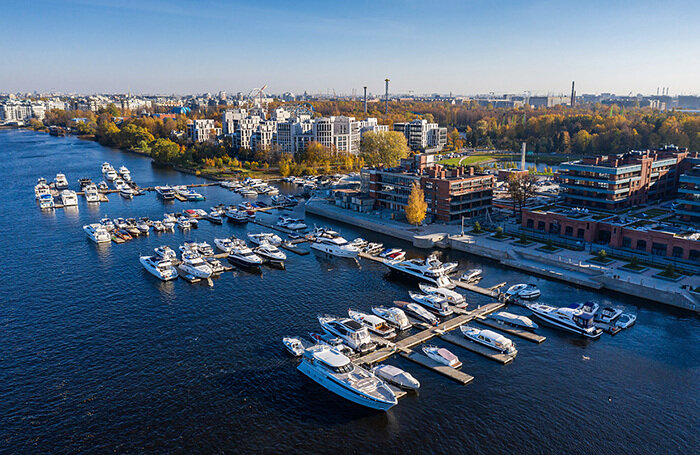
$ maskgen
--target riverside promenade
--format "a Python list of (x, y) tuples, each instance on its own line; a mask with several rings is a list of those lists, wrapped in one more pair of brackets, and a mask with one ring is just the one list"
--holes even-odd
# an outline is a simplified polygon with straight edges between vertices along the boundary
[(653, 276), (660, 270), (650, 268), (637, 273), (622, 268), (626, 261), (613, 260), (604, 266), (590, 262), (591, 256), (588, 252), (563, 249), (553, 252), (537, 250), (544, 245), (535, 242), (521, 246), (515, 239), (497, 239), (488, 233), (480, 234), (461, 234), (461, 227), (457, 225), (432, 225), (415, 227), (389, 219), (341, 208), (324, 199), (310, 199), (305, 206), (306, 212), (408, 241), (418, 248), (450, 248), (495, 260), (508, 267), (592, 289), (606, 289), (693, 311), (700, 312), (700, 294), (687, 290), (700, 288), (700, 275), (686, 276), (675, 282)]

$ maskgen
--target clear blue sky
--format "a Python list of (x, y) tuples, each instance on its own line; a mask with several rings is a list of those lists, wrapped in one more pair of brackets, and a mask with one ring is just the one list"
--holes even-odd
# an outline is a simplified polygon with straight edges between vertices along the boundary
[(0, 0), (0, 55), (3, 69), (0, 73), (0, 92), (40, 90), (45, 91), (165, 93), (245, 91), (268, 83), (268, 92), (349, 92), (367, 85), (372, 93), (383, 92), (383, 78), (391, 78), (391, 92), (440, 93), (569, 92), (571, 80), (576, 80), (578, 92), (655, 93), (658, 86), (669, 86), (671, 94), (700, 92), (700, 1), (503, 1), (489, 0), (439, 1), (278, 1), (256, 2), (218, 1), (57, 0), (17, 1)]

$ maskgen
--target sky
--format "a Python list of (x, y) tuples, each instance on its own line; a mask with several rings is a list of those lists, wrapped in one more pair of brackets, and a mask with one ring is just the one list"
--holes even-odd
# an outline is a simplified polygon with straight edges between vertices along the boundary
[(578, 93), (655, 94), (658, 87), (668, 87), (670, 94), (700, 94), (700, 1), (553, 1), (462, 0), (458, 1), (395, 0), (391, 1), (261, 1), (167, 0), (43, 0), (21, 1), (0, 0), (0, 92), (37, 91), (42, 92), (180, 94), (248, 91), (267, 83), (267, 93), (360, 93), (365, 84), (371, 94), (383, 93), (385, 77), (390, 79), (390, 93), (452, 93), (457, 94), (500, 93), (567, 94), (574, 79)]

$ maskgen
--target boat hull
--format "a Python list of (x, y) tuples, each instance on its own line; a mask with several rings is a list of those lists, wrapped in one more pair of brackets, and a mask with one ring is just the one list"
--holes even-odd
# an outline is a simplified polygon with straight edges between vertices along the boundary
[(312, 243), (311, 248), (324, 253), (340, 257), (353, 258), (358, 256), (359, 252), (355, 251), (351, 251), (343, 250), (338, 248), (334, 248), (324, 244)]
[(545, 314), (533, 311), (533, 316), (534, 316), (546, 324), (554, 327), (592, 339), (597, 339), (601, 337), (602, 331), (597, 331), (591, 334), (579, 328), (571, 326), (555, 319)]

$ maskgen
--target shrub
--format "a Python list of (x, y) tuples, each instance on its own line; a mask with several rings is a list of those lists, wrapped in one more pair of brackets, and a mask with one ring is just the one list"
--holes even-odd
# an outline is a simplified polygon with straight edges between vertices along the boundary
[(481, 231), (481, 227), (479, 222), (478, 221), (474, 223), (473, 232), (476, 233), (480, 233)]
[(632, 256), (629, 263), (632, 267), (637, 267), (639, 261), (637, 256)]
[(674, 276), (676, 273), (675, 268), (673, 264), (668, 264), (665, 269), (664, 272), (665, 275), (670, 276)]
[(520, 239), (520, 243), (525, 244), (529, 241), (528, 240), (526, 234), (522, 233)]
[(504, 237), (503, 230), (503, 228), (499, 226), (499, 227), (496, 228), (495, 233), (495, 237), (500, 239)]
[(602, 249), (597, 252), (597, 258), (601, 260), (605, 260), (607, 257), (607, 252), (603, 249)]

